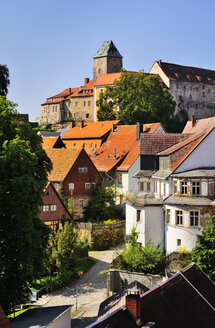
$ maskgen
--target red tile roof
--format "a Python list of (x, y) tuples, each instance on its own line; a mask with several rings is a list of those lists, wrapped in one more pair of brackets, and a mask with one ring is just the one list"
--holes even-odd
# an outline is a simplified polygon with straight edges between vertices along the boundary
[(192, 120), (191, 120), (187, 122), (182, 133), (187, 133), (198, 134), (202, 132), (206, 132), (210, 127), (215, 126), (215, 117), (212, 117), (208, 118), (197, 120), (196, 121), (193, 127), (192, 124)]
[(58, 148), (60, 149), (54, 148), (48, 148), (47, 147), (46, 152), (48, 156), (51, 160), (53, 165), (53, 168), (51, 172), (48, 177), (49, 182), (50, 181), (63, 181), (71, 168), (78, 157), (82, 149), (70, 149)]
[[(136, 141), (136, 125), (131, 125), (123, 126), (123, 125), (118, 127), (115, 131), (111, 132), (108, 138), (105, 143), (103, 143), (99, 150), (92, 154), (91, 158), (98, 170), (98, 171), (109, 172), (114, 169), (118, 164), (121, 169), (124, 165), (124, 170), (128, 170), (133, 163), (136, 159), (139, 153), (139, 142)], [(143, 124), (143, 131), (145, 127), (150, 128), (147, 133), (153, 133), (161, 123), (152, 123), (150, 124)], [(121, 165), (123, 158), (128, 154), (125, 160), (125, 164)], [(132, 152), (128, 155), (129, 150)]]
[(102, 86), (109, 85), (113, 85), (115, 80), (119, 80), (121, 76), (122, 73), (121, 72), (119, 73), (101, 74), (100, 74), (96, 81), (95, 86)]
[(43, 137), (43, 144), (42, 142), (43, 149), (52, 148), (53, 148), (53, 147), (58, 139), (60, 137), (52, 137), (54, 138), (50, 137)]
[(135, 141), (127, 155), (120, 166), (116, 169), (119, 171), (127, 171), (129, 170), (131, 166), (135, 161), (138, 157), (140, 153), (140, 140), (136, 141)]
[(82, 140), (64, 140), (64, 144), (65, 144), (67, 149), (73, 149), (80, 148), (84, 148), (88, 155), (92, 153), (101, 146), (102, 140), (103, 139), (84, 139)]
[(215, 85), (215, 71), (213, 70), (206, 69), (188, 66), (179, 65), (170, 63), (162, 62), (164, 61), (159, 60), (157, 62), (163, 71), (168, 77), (169, 79), (177, 81), (200, 83), (211, 85)]
[(61, 102), (61, 101), (66, 99), (69, 96), (78, 90), (80, 88), (68, 88), (66, 89), (60, 93), (54, 96), (50, 97), (45, 100), (47, 101), (41, 104), (43, 105), (57, 103)]
[[(70, 96), (70, 98), (77, 97), (82, 97), (93, 96), (93, 80), (92, 80), (88, 82), (85, 86), (81, 87), (75, 92)], [(86, 92), (87, 91), (89, 92)]]
[(101, 138), (113, 128), (113, 124), (117, 125), (121, 124), (120, 120), (114, 120), (112, 121), (91, 122), (84, 122), (84, 126), (85, 127), (81, 128), (81, 123), (78, 124), (74, 127), (70, 129), (67, 133), (62, 136), (62, 140), (69, 139), (89, 139), (94, 138), (96, 139)]

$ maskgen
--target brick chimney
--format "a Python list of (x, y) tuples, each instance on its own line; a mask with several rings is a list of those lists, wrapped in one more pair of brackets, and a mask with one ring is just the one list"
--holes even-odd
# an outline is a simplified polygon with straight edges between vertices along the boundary
[(75, 121), (71, 121), (70, 124), (70, 128), (74, 128), (76, 124), (75, 125)]
[(158, 61), (159, 67), (161, 65), (162, 61), (160, 58)]
[(89, 78), (85, 78), (85, 87), (88, 82), (89, 84)]
[(192, 129), (194, 127), (196, 122), (196, 117), (195, 119), (194, 114), (191, 119), (191, 121)]
[(136, 320), (139, 320), (140, 318), (140, 297), (139, 293), (137, 294), (128, 294), (126, 297), (126, 308), (132, 313)]

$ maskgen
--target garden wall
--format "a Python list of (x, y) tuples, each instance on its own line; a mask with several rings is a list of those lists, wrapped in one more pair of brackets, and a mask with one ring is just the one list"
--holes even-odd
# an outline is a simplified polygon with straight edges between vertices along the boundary
[(75, 222), (75, 227), (81, 237), (85, 236), (88, 240), (88, 245), (89, 245), (91, 249), (105, 249), (116, 245), (124, 241), (125, 231), (125, 221), (121, 221), (110, 224), (95, 224), (79, 222)]
[(122, 270), (112, 269), (110, 269), (109, 272), (110, 275), (109, 286), (111, 292), (115, 292), (119, 291), (122, 287), (120, 282), (123, 282), (123, 284), (127, 285), (135, 280), (139, 281), (141, 283), (150, 289), (164, 282), (167, 278), (163, 276), (159, 275), (153, 275), (141, 273), (130, 272)]

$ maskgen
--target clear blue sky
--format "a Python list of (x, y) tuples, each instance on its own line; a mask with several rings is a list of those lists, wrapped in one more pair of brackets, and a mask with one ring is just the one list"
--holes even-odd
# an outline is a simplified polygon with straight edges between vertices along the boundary
[(19, 113), (29, 113), (31, 122), (40, 115), (41, 105), (47, 98), (67, 88), (83, 85), (85, 76), (92, 78), (93, 70), (93, 57), (104, 41), (112, 39), (122, 56), (124, 67), (129, 70), (137, 70), (144, 69), (147, 73), (155, 60), (162, 59), (163, 61), (186, 65), (215, 69), (215, 30), (214, 26), (215, 0), (177, 0), (109, 0), (105, 1), (97, 0), (84, 0), (80, 1), (68, 0), (0, 0), (0, 29), (1, 33), (0, 54), (0, 64), (5, 64), (9, 67), (11, 84), (9, 89), (8, 98), (19, 105), (18, 109)]

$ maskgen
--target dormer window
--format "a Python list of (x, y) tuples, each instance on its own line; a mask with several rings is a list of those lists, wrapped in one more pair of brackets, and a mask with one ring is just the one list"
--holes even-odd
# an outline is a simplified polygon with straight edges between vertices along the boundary
[(181, 194), (187, 194), (187, 182), (186, 181), (182, 181), (181, 184)]

